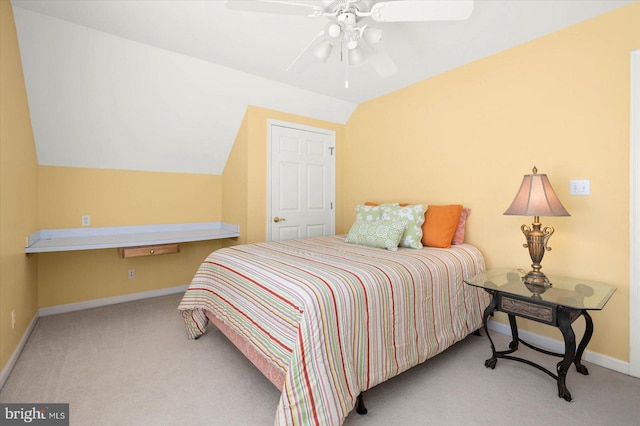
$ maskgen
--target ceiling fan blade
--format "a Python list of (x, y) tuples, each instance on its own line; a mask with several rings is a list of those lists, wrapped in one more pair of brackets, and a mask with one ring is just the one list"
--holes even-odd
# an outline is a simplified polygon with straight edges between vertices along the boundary
[(470, 16), (474, 8), (474, 0), (399, 0), (397, 1), (385, 1), (374, 4), (371, 9), (371, 17), (374, 21), (381, 22), (403, 22), (465, 20)]
[(311, 2), (299, 3), (283, 1), (284, 0), (226, 0), (226, 7), (232, 10), (281, 14), (307, 16), (319, 16), (322, 12), (322, 8), (318, 5)]
[(385, 50), (381, 47), (377, 47), (375, 48), (364, 40), (360, 40), (359, 45), (365, 53), (365, 61), (371, 64), (378, 75), (383, 78), (389, 77), (397, 72), (398, 68)]

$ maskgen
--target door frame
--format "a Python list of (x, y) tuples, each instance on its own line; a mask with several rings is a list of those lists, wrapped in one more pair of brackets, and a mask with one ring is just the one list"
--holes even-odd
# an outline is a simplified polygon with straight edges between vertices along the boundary
[(630, 348), (629, 360), (629, 375), (640, 378), (640, 240), (640, 50), (633, 50), (631, 54), (631, 79), (630, 86), (631, 90), (630, 119), (630, 252), (630, 280), (629, 284), (630, 310), (629, 344)]
[(266, 196), (267, 200), (266, 229), (266, 241), (272, 241), (271, 228), (272, 206), (272, 190), (271, 192), (272, 171), (271, 167), (272, 163), (271, 153), (272, 141), (272, 129), (274, 126), (285, 127), (303, 131), (307, 131), (329, 135), (331, 138), (331, 142), (334, 148), (331, 163), (330, 189), (331, 193), (329, 197), (333, 205), (331, 211), (331, 227), (330, 232), (335, 234), (335, 214), (336, 208), (335, 204), (336, 184), (336, 132), (330, 129), (322, 128), (274, 119), (267, 119), (267, 126), (268, 130), (267, 135), (267, 163)]

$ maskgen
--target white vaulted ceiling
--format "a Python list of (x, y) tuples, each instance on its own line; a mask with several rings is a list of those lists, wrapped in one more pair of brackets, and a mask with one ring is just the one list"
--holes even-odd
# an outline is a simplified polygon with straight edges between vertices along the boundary
[(358, 104), (629, 3), (629, 0), (498, 0), (477, 0), (471, 17), (464, 22), (388, 23), (378, 25), (384, 32), (383, 44), (400, 71), (382, 80), (367, 64), (349, 71), (350, 88), (344, 89), (345, 69), (334, 55), (326, 64), (318, 63), (297, 74), (284, 72), (293, 59), (324, 26), (327, 19), (232, 11), (221, 1), (86, 0), (64, 1), (12, 0), (39, 163), (43, 165), (214, 174), (221, 174), (248, 104), (344, 124)]

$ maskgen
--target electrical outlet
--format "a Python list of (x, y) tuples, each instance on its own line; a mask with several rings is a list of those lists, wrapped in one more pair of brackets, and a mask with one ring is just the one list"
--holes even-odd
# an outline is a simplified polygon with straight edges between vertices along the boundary
[(16, 320), (15, 309), (11, 311), (11, 328), (14, 329), (15, 327)]
[(128, 279), (134, 279), (136, 275), (135, 273), (135, 269), (128, 269)]
[(91, 221), (90, 220), (90, 215), (83, 215), (82, 218), (82, 225), (83, 227), (90, 226)]

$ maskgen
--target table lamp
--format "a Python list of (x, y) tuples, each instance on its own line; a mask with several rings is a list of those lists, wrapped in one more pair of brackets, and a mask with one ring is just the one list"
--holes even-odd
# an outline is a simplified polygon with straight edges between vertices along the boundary
[(512, 203), (503, 215), (535, 216), (531, 227), (523, 223), (521, 230), (525, 236), (527, 243), (522, 246), (528, 248), (532, 263), (532, 270), (523, 277), (523, 281), (528, 288), (535, 293), (541, 293), (552, 285), (541, 269), (541, 262), (545, 252), (552, 249), (546, 244), (554, 232), (554, 228), (550, 226), (542, 227), (539, 216), (570, 216), (556, 195), (548, 179), (546, 174), (537, 174), (537, 169), (534, 165), (532, 174), (525, 175), (521, 185)]

